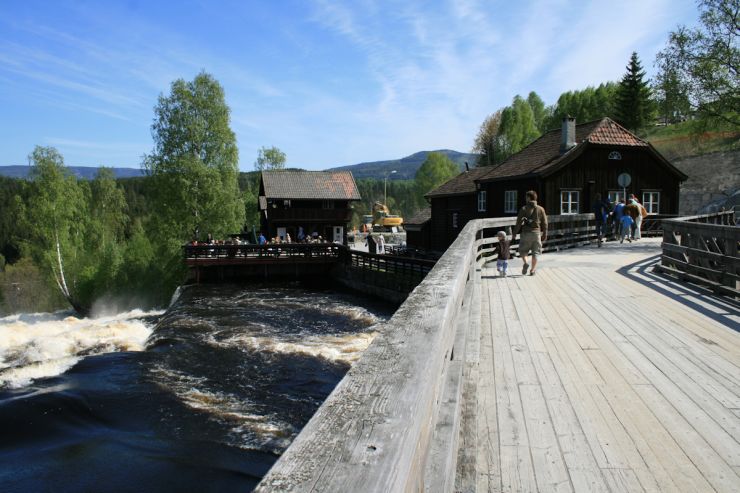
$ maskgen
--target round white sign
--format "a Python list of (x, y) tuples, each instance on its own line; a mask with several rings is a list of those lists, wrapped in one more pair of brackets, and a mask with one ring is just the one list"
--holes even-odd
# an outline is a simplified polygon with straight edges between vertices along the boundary
[(625, 187), (629, 186), (631, 182), (631, 176), (627, 173), (621, 173), (618, 177), (617, 181), (618, 181), (619, 186), (624, 188)]

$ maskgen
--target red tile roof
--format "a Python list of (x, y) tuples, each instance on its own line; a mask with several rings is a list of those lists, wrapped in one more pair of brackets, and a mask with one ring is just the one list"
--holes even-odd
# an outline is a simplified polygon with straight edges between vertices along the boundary
[(576, 146), (564, 153), (560, 154), (561, 134), (561, 129), (551, 130), (543, 135), (521, 151), (513, 155), (499, 165), (489, 171), (486, 175), (479, 178), (480, 182), (532, 174), (540, 174), (574, 158), (581, 153), (585, 143), (627, 146), (649, 147), (648, 143), (639, 138), (609, 118), (599, 120), (582, 124), (576, 126)]
[(263, 171), (262, 175), (265, 197), (269, 199), (305, 199), (328, 200), (362, 200), (351, 172), (347, 171), (330, 172), (314, 171), (284, 171)]

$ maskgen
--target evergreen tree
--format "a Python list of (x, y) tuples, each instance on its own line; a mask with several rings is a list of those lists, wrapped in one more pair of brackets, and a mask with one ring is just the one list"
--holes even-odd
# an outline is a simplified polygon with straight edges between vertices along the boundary
[(627, 71), (620, 82), (617, 90), (615, 115), (620, 124), (631, 130), (636, 131), (650, 123), (653, 115), (653, 104), (649, 85), (645, 78), (645, 73), (638, 58), (637, 52), (633, 52), (627, 67)]

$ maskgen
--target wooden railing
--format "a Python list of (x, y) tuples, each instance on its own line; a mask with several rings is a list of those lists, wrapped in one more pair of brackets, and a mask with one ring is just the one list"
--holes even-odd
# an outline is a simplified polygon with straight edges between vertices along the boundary
[(667, 219), (676, 219), (678, 216), (674, 214), (652, 214), (642, 219), (641, 232), (642, 236), (662, 236), (663, 234), (662, 222)]
[(435, 265), (435, 261), (422, 259), (418, 259), (399, 256), (374, 254), (343, 248), (340, 258), (346, 269), (357, 274), (357, 281), (370, 283), (376, 286), (408, 294), (422, 281)]
[(292, 243), (283, 243), (272, 245), (259, 245), (255, 244), (237, 245), (184, 245), (183, 250), (184, 260), (190, 265), (200, 264), (205, 265), (216, 260), (227, 260), (237, 263), (241, 261), (246, 262), (259, 259), (269, 259), (334, 260), (339, 258), (340, 252), (344, 247), (341, 245), (329, 243), (308, 244)]
[(655, 267), (657, 271), (677, 277), (684, 280), (708, 286), (718, 293), (735, 297), (740, 297), (738, 286), (740, 279), (740, 259), (738, 255), (738, 242), (740, 242), (740, 229), (736, 224), (734, 211), (686, 217), (663, 221), (663, 237), (661, 263)]
[[(497, 231), (513, 225), (511, 218), (473, 220), (467, 223), (455, 241), (387, 323), (379, 328), (379, 335), (354, 365), (259, 485), (256, 491), (373, 491), (384, 492), (433, 490), (438, 491), (465, 490), (475, 479), (458, 472), (458, 451), (470, 448), (460, 442), (460, 429), (475, 425), (475, 389), (464, 383), (475, 380), (469, 376), (476, 371), (480, 316), (480, 265), (490, 257), (492, 238)], [(551, 230), (546, 249), (563, 248), (585, 242), (593, 235), (593, 213), (563, 218), (550, 217)]]

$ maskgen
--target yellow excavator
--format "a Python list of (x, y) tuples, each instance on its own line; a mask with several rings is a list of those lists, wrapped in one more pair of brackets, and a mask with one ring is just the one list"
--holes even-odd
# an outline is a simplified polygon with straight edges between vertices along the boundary
[(403, 217), (396, 215), (392, 215), (386, 205), (376, 201), (373, 206), (373, 216), (365, 216), (365, 222), (372, 217), (372, 231), (391, 231), (392, 228), (395, 227), (400, 229), (403, 223)]

